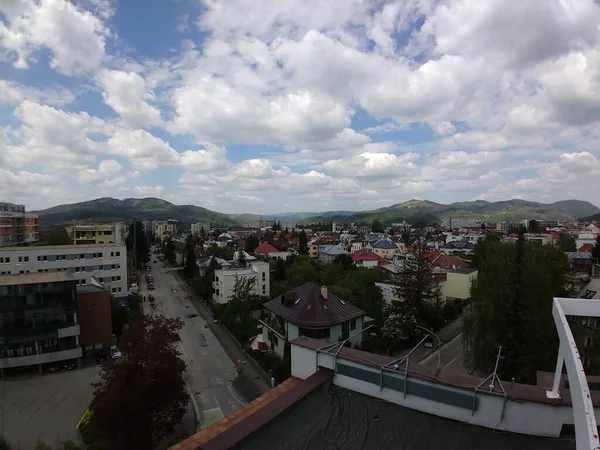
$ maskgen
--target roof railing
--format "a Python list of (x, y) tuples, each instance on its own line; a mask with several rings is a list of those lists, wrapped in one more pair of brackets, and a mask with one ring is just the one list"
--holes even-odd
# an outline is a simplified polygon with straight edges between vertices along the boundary
[(318, 361), (319, 353), (324, 353), (333, 354), (334, 358), (334, 379), (337, 374), (337, 364), (338, 356), (340, 352), (348, 341), (359, 334), (363, 333), (373, 327), (372, 324), (354, 333), (347, 338), (338, 342), (331, 344), (329, 344), (317, 349), (316, 354), (316, 364), (318, 368)]

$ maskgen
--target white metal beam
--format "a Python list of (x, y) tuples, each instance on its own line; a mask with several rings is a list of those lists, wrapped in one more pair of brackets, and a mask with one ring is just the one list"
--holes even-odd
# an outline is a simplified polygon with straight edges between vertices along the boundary
[(567, 368), (567, 373), (569, 381), (575, 428), (577, 450), (600, 450), (600, 444), (594, 411), (589, 388), (580, 355), (565, 314), (595, 317), (600, 317), (600, 302), (594, 300), (559, 298), (554, 298), (553, 305), (553, 315), (560, 340), (560, 345), (553, 387), (552, 391), (547, 391), (547, 396), (551, 398), (560, 398), (558, 390), (560, 378), (562, 374), (563, 361)]

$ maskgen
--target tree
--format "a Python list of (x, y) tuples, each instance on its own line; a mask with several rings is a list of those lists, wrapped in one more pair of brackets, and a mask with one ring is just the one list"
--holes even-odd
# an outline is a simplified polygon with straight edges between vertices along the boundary
[(377, 233), (384, 232), (384, 228), (382, 222), (378, 219), (374, 219), (371, 226), (372, 232)]
[(179, 332), (183, 325), (181, 319), (172, 319), (161, 316), (144, 315), (139, 318), (133, 326), (123, 334), (122, 345), (125, 350), (119, 362), (109, 361), (102, 366), (99, 383), (94, 383), (94, 397), (91, 404), (93, 424), (102, 431), (111, 448), (116, 450), (152, 448), (162, 439), (172, 433), (185, 414), (188, 398), (183, 377), (185, 363), (181, 360), (176, 346), (180, 341)]
[(171, 236), (167, 236), (164, 243), (164, 251), (165, 257), (168, 262), (172, 264), (176, 262), (175, 247), (174, 242)]
[(246, 238), (245, 243), (245, 251), (250, 254), (253, 254), (255, 249), (260, 246), (260, 242), (258, 236), (255, 234), (251, 234)]
[(339, 264), (341, 267), (343, 271), (347, 271), (351, 270), (355, 268), (354, 261), (350, 255), (348, 254), (340, 254), (334, 258), (333, 262)]
[(498, 346), (504, 347), (504, 358), (499, 366), (499, 374), (504, 380), (514, 377), (517, 382), (535, 383), (537, 369), (552, 371), (556, 362), (558, 339), (552, 315), (552, 297), (567, 297), (566, 274), (569, 266), (567, 258), (561, 250), (552, 246), (541, 246), (525, 241), (522, 232), (517, 243), (504, 243), (493, 240), (483, 240), (478, 263), (478, 277), (471, 287), (472, 304), (463, 311), (463, 341), (466, 367), (470, 370), (489, 373), (493, 370)]
[(73, 244), (73, 240), (69, 236), (64, 228), (57, 228), (44, 235), (41, 241), (41, 245), (66, 245)]
[(405, 262), (399, 274), (399, 280), (396, 294), (400, 300), (415, 307), (418, 313), (419, 321), (428, 328), (432, 328), (436, 329), (443, 324), (443, 319), (441, 315), (441, 294), (438, 281), (435, 277), (433, 270), (433, 265), (426, 257), (427, 250), (422, 239), (419, 237), (411, 249)]
[(484, 222), (482, 222), (480, 228), (483, 232), (484, 231), (486, 230), (486, 226)]
[(391, 347), (400, 347), (405, 341), (420, 335), (421, 331), (418, 327), (418, 312), (417, 308), (410, 304), (404, 302), (399, 304), (387, 305), (384, 309), (384, 313), (385, 319), (381, 331), (383, 337), (389, 341)]
[(532, 233), (536, 233), (540, 231), (540, 228), (538, 222), (534, 219), (535, 220), (530, 220), (528, 223), (528, 232)]
[(126, 241), (127, 252), (134, 257), (138, 268), (146, 263), (150, 260), (150, 247), (143, 225), (141, 221), (134, 220), (130, 225)]
[(247, 259), (244, 251), (242, 250), (238, 250), (237, 255), (237, 263), (238, 267), (243, 268), (247, 266)]
[(596, 238), (596, 243), (594, 248), (592, 252), (592, 256), (597, 259), (597, 263), (600, 264), (600, 236), (599, 234)]
[(575, 239), (567, 233), (560, 233), (559, 238), (557, 243), (557, 247), (563, 252), (575, 252), (577, 251)]
[(195, 291), (201, 298), (205, 299), (209, 299), (212, 297), (214, 289), (213, 287), (214, 275), (215, 270), (220, 269), (221, 267), (214, 256), (210, 260), (208, 267), (204, 269), (203, 274), (194, 278), (192, 282), (192, 285)]
[(273, 269), (273, 278), (276, 282), (285, 280), (286, 278), (286, 261), (280, 258), (277, 258), (273, 264), (274, 268)]
[(186, 236), (185, 249), (185, 258), (184, 263), (183, 274), (186, 279), (192, 279), (199, 274), (199, 270), (198, 265), (196, 260), (195, 247), (195, 238), (191, 235)]
[(306, 232), (302, 229), (298, 236), (299, 238), (299, 253), (302, 255), (307, 255), (309, 251), (308, 246), (308, 241)]

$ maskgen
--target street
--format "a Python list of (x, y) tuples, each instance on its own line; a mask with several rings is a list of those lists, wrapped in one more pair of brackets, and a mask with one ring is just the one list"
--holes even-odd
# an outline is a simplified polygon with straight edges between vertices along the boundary
[[(449, 370), (463, 373), (467, 373), (463, 363), (463, 355), (462, 334), (459, 334), (441, 348), (440, 363), (440, 368), (443, 370)], [(422, 360), (418, 363), (431, 367), (437, 367), (438, 363), (438, 352), (434, 352)]]
[(185, 295), (177, 281), (160, 262), (153, 263), (155, 257), (153, 254), (150, 264), (155, 287), (154, 294), (156, 307), (152, 308), (148, 300), (148, 289), (144, 280), (140, 294), (147, 297), (143, 307), (145, 314), (154, 312), (163, 314), (167, 317), (179, 318), (185, 323), (180, 333), (180, 353), (187, 366), (185, 375), (186, 384), (196, 403), (199, 423), (201, 428), (205, 428), (244, 405), (248, 401), (237, 393), (233, 383), (238, 375), (234, 363), (217, 340), (209, 328), (204, 328), (205, 322)]

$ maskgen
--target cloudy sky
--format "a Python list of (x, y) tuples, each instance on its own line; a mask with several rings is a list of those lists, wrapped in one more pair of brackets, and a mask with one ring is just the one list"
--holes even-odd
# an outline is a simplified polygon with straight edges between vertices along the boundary
[(156, 196), (178, 203), (190, 203), (229, 213), (370, 209), (419, 197), (445, 203), (462, 200), (522, 198), (548, 202), (576, 197), (600, 205), (600, 7), (591, 0), (353, 1), (349, 0), (195, 1), (128, 0), (115, 3), (104, 0), (2, 0), (0, 6), (0, 199), (25, 203), (30, 210), (105, 196), (118, 198)]

